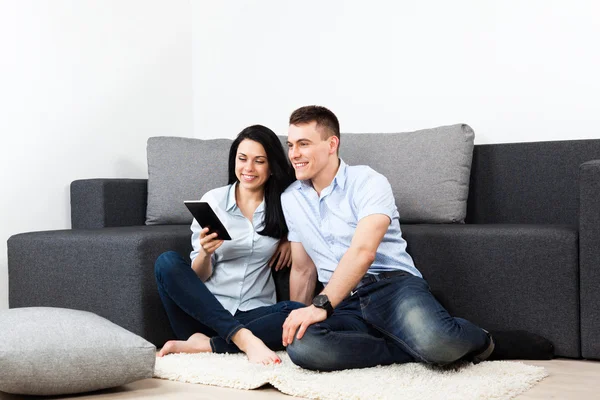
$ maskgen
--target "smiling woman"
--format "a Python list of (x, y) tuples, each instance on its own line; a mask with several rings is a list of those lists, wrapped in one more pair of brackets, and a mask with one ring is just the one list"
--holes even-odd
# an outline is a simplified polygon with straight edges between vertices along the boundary
[(268, 160), (263, 146), (259, 143), (249, 139), (244, 139), (239, 145), (235, 165), (235, 174), (241, 186), (250, 191), (263, 191), (263, 187), (270, 174)]
[(271, 272), (271, 265), (277, 270), (290, 265), (290, 245), (287, 239), (288, 229), (284, 219), (280, 199), (281, 194), (293, 180), (293, 174), (280, 142), (274, 132), (262, 125), (254, 125), (243, 130), (232, 143), (229, 153), (229, 185), (206, 192), (201, 201), (208, 202), (231, 235), (232, 240), (224, 241), (217, 238), (215, 233), (210, 234), (194, 220), (191, 227), (193, 251), (190, 256), (191, 264), (176, 252), (165, 252), (155, 262), (155, 272), (159, 293), (177, 340), (167, 342), (158, 355), (182, 352), (191, 353), (200, 352), (233, 353), (244, 351), (252, 362), (266, 364), (281, 362), (273, 350), (283, 350), (281, 337), (283, 323), (289, 312), (305, 305), (297, 302), (276, 302), (275, 286)]
[[(266, 164), (269, 172), (261, 186), (264, 194), (265, 206), (264, 228), (259, 234), (276, 237), (280, 237), (287, 234), (287, 230), (279, 197), (284, 190), (295, 180), (294, 173), (278, 138), (273, 131), (266, 127), (259, 125), (254, 125), (243, 130), (236, 138), (232, 144), (230, 149), (228, 167), (228, 185), (238, 183), (245, 189), (253, 188), (257, 190), (258, 186), (246, 186), (247, 180), (241, 179), (241, 171), (250, 156), (254, 156), (256, 165), (250, 171), (254, 174), (258, 174)], [(245, 151), (252, 154), (244, 154)], [(244, 173), (248, 173), (247, 169)]]

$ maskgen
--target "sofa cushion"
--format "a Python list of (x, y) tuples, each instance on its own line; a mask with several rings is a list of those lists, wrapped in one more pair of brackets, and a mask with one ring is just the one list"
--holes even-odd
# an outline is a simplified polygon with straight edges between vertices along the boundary
[(138, 336), (93, 313), (69, 309), (40, 307), (0, 310), (0, 363), (2, 371), (0, 375), (0, 391), (17, 394), (38, 395), (52, 395), (78, 393), (122, 385), (141, 379), (152, 377), (157, 349), (150, 343)]
[(400, 222), (417, 223), (463, 223), (465, 218), (474, 140), (474, 132), (468, 125), (459, 124), (405, 133), (379, 134), (366, 133), (362, 134), (341, 134), (340, 155), (348, 165), (367, 165), (386, 176), (392, 187), (400, 215)]
[(191, 224), (192, 216), (184, 205), (183, 200), (197, 200), (207, 191), (227, 184), (227, 174), (228, 154), (232, 139), (220, 139), (204, 140), (191, 138), (173, 137), (150, 137), (147, 143), (148, 173), (148, 202), (146, 216), (146, 225), (165, 224)]
[(453, 316), (463, 318), (489, 331), (523, 330), (538, 334), (553, 342), (556, 356), (565, 357), (580, 357), (580, 336), (578, 240), (577, 226), (545, 224), (408, 224), (403, 227), (403, 234), (408, 244), (407, 250), (438, 300)]

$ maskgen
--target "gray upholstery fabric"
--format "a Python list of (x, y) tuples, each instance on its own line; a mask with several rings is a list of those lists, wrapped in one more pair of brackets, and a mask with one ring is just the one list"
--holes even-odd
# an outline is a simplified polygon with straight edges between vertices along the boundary
[(580, 169), (580, 218), (579, 222), (580, 236), (579, 242), (580, 252), (580, 280), (581, 302), (581, 333), (582, 357), (600, 359), (600, 230), (600, 159), (583, 163)]
[[(439, 298), (457, 316), (465, 317), (489, 329), (525, 329), (545, 335), (555, 343), (558, 355), (572, 357), (584, 356), (599, 359), (598, 335), (600, 331), (598, 308), (600, 229), (598, 161), (587, 163), (578, 171), (581, 162), (600, 158), (600, 140), (507, 144), (475, 146), (467, 219), (467, 225), (403, 225), (409, 252)], [(9, 303), (11, 307), (30, 306), (50, 306), (91, 310), (160, 346), (173, 336), (156, 289), (153, 273), (154, 260), (162, 251), (175, 250), (187, 256), (191, 250), (189, 224), (191, 220), (184, 209), (185, 225), (163, 225), (29, 233), (12, 236), (8, 241)], [(117, 204), (133, 192), (136, 199), (131, 203), (140, 204), (139, 193), (127, 184), (114, 186), (113, 198)], [(278, 298), (288, 298), (285, 272), (278, 275)], [(89, 212), (113, 212), (112, 203), (102, 200), (101, 205)], [(342, 135), (342, 155), (345, 146), (351, 146), (352, 135)], [(515, 223), (529, 222), (536, 225), (502, 225), (496, 223)], [(110, 217), (96, 219), (101, 224)], [(343, 157), (355, 165), (351, 157)]]
[(161, 253), (168, 250), (178, 251), (187, 258), (191, 250), (190, 229), (188, 225), (165, 225), (76, 230), (49, 231), (15, 235), (8, 239), (9, 291), (9, 307), (25, 307), (40, 306), (59, 307), (91, 311), (145, 338), (157, 346), (162, 346), (165, 341), (174, 337), (157, 291), (154, 275), (154, 262)]
[(143, 225), (146, 217), (147, 189), (147, 179), (87, 179), (73, 181), (70, 186), (71, 206), (71, 226), (75, 229), (88, 229), (110, 227)]
[(475, 146), (472, 170), (471, 185), (468, 203), (467, 223), (507, 223), (578, 224), (579, 166), (584, 162), (600, 158), (600, 140), (574, 140), (565, 141), (483, 145)]
[(446, 223), (463, 222), (465, 218), (469, 185), (469, 179), (473, 149), (474, 132), (468, 125), (460, 124), (406, 133), (382, 134), (342, 134), (340, 152), (342, 159), (350, 165), (367, 165), (386, 176), (392, 187), (400, 215), (401, 222), (422, 223)]
[(41, 307), (42, 308), (22, 308), (0, 311), (0, 365), (2, 369), (0, 376), (0, 391), (9, 393), (35, 395), (52, 395), (76, 393), (97, 390), (122, 385), (138, 380), (152, 377), (155, 361), (156, 348), (144, 339), (92, 313), (66, 309)]
[(150, 225), (161, 224), (190, 224), (192, 220), (191, 215), (183, 203), (184, 200), (197, 200), (207, 191), (227, 184), (227, 166), (229, 149), (232, 141), (228, 139), (218, 139), (206, 140), (176, 137), (153, 137), (148, 139), (147, 147), (148, 167), (148, 202), (146, 216), (146, 224)]
[(488, 330), (522, 329), (545, 336), (554, 343), (557, 356), (580, 357), (578, 304), (579, 300), (578, 249), (576, 226), (528, 225), (424, 225), (404, 225), (403, 232), (408, 244), (408, 250), (434, 293), (453, 316), (465, 318)]

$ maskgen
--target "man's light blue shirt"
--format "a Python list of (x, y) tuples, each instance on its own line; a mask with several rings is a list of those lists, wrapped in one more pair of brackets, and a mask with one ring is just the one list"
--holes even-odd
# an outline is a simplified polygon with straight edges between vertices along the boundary
[[(214, 252), (211, 258), (213, 273), (205, 283), (206, 287), (213, 293), (219, 302), (233, 315), (237, 310), (246, 311), (276, 303), (276, 295), (275, 286), (268, 263), (278, 246), (279, 240), (271, 237), (260, 235), (256, 232), (264, 228), (264, 199), (254, 212), (252, 223), (245, 217), (237, 206), (235, 194), (236, 184), (226, 186), (212, 190), (204, 195), (201, 200), (209, 203), (233, 239), (225, 242)], [(191, 226), (193, 250), (190, 255), (192, 262), (198, 254), (200, 247), (199, 240), (201, 228), (195, 218)]]
[(367, 166), (348, 166), (340, 159), (339, 169), (331, 184), (322, 191), (320, 197), (315, 190), (310, 181), (295, 181), (282, 195), (282, 205), (287, 225), (289, 229), (288, 240), (301, 243), (317, 268), (319, 281), (325, 284), (329, 281), (342, 257), (349, 248), (358, 223), (362, 218), (375, 214), (384, 214), (390, 218), (390, 224), (378, 249), (375, 260), (366, 273), (375, 274), (387, 271), (403, 270), (421, 278), (421, 274), (415, 267), (412, 258), (406, 251), (406, 242), (403, 238), (399, 222), (399, 215), (391, 187), (387, 179), (382, 175)]

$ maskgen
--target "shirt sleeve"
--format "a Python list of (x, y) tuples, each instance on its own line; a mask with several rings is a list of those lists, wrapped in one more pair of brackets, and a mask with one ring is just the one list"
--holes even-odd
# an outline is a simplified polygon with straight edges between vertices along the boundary
[(199, 252), (199, 236), (201, 229), (200, 225), (198, 223), (194, 218), (191, 225), (192, 236), (191, 237), (192, 250), (190, 254), (190, 262), (193, 263), (194, 259), (195, 259)]
[(286, 223), (288, 230), (288, 241), (293, 242), (301, 242), (298, 232), (297, 232), (295, 223), (293, 219), (293, 213), (289, 212), (289, 208), (290, 202), (294, 200), (291, 195), (285, 195), (285, 192), (281, 197), (281, 204)]
[(397, 209), (391, 186), (386, 177), (377, 173), (370, 174), (365, 181), (361, 183), (360, 188), (355, 198), (355, 202), (358, 211), (357, 216), (359, 221), (366, 216), (377, 214), (383, 214), (388, 216), (391, 222)]

